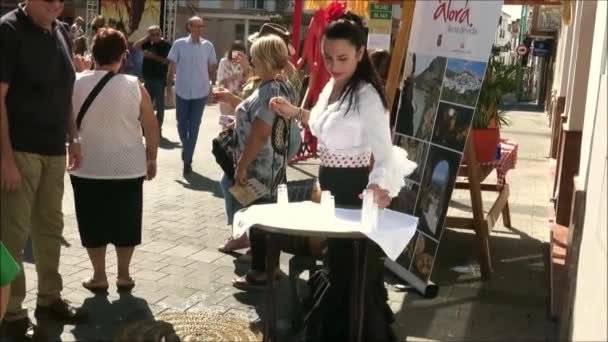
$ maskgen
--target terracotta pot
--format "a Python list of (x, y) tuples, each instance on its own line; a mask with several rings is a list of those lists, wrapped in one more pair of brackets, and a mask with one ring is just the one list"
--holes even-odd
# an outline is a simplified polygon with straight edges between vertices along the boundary
[(495, 117), (492, 117), (489, 122), (488, 129), (496, 129), (497, 127), (496, 121)]
[(496, 150), (500, 140), (500, 134), (498, 128), (490, 128), (488, 129), (473, 129), (471, 133), (472, 135), (477, 159), (479, 162), (483, 162), (492, 161), (496, 159)]

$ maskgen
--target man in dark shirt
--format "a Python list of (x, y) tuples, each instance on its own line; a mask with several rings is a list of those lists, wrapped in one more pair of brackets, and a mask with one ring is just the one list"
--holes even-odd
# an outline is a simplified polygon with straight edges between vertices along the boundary
[[(27, 1), (0, 19), (0, 94), (1, 204), (0, 229), (2, 241), (21, 267), (26, 239), (32, 236), (38, 279), (37, 303), (35, 315), (54, 319), (67, 323), (73, 323), (85, 318), (84, 312), (74, 308), (61, 298), (62, 279), (59, 273), (60, 245), (62, 240), (63, 222), (62, 205), (64, 178), (66, 166), (66, 142), (68, 146), (68, 167), (75, 170), (79, 167), (82, 156), (71, 103), (75, 74), (71, 59), (72, 54), (68, 30), (57, 19), (63, 10), (63, 1)], [(0, 335), (22, 340), (31, 326), (26, 310), (22, 305), (26, 295), (25, 277), (22, 270), (13, 283), (5, 321), (0, 328)]]
[(164, 118), (165, 102), (164, 104), (165, 95), (165, 91), (169, 62), (167, 57), (172, 45), (162, 37), (159, 25), (149, 27), (147, 35), (135, 43), (134, 47), (144, 51), (143, 68), (143, 72), (144, 84), (155, 106), (158, 123), (161, 130)]

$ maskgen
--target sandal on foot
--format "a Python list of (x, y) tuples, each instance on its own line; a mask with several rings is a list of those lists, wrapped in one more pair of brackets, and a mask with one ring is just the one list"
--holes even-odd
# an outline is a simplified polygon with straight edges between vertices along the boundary
[(107, 281), (95, 281), (95, 280), (91, 278), (82, 282), (82, 286), (93, 293), (97, 294), (102, 293), (100, 294), (107, 293), (108, 291), (109, 285), (108, 287)]
[(135, 283), (132, 278), (128, 278), (128, 281), (126, 282), (119, 282), (118, 279), (116, 283), (117, 291), (120, 292), (128, 292), (132, 290), (134, 288), (135, 284)]
[(236, 259), (237, 262), (246, 264), (250, 264), (252, 259), (252, 254), (251, 249), (249, 249), (243, 254), (239, 255)]
[(258, 279), (254, 278), (251, 273), (247, 273), (244, 277), (235, 278), (232, 282), (233, 287), (243, 291), (254, 290), (263, 290), (267, 285), (267, 279)]
[[(268, 281), (265, 276), (263, 279), (258, 279), (253, 275), (256, 273), (248, 273), (243, 277), (236, 278), (232, 281), (232, 285), (236, 288), (240, 290), (246, 291), (251, 290), (263, 290), (266, 288)], [(278, 280), (279, 276), (277, 272), (274, 281)], [(256, 272), (258, 276), (261, 273)]]
[(229, 253), (237, 250), (246, 248), (250, 246), (249, 241), (248, 239), (235, 239), (231, 237), (224, 244), (224, 245), (218, 247), (218, 251), (222, 253)]

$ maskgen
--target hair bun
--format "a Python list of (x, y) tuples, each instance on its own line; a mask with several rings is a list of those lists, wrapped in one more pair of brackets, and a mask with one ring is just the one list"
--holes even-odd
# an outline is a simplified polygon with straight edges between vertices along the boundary
[(364, 23), (362, 18), (353, 12), (349, 10), (344, 13), (339, 19), (349, 22), (354, 25), (359, 27), (360, 28), (364, 29), (365, 28)]

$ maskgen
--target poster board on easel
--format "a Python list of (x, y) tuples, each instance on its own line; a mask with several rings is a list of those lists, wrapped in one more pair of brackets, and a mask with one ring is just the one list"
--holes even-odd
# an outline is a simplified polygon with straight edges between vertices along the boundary
[[(437, 289), (430, 280), (444, 226), (445, 219), (482, 85), (503, 0), (475, 1), (464, 0), (414, 1), (404, 0), (402, 20), (392, 58), (386, 90), (389, 106), (396, 100), (398, 104), (393, 131), (393, 143), (407, 151), (410, 159), (418, 163), (418, 169), (406, 178), (406, 185), (392, 204), (394, 209), (419, 217), (419, 225), (415, 236), (397, 261), (385, 260), (385, 266), (400, 278), (415, 288), (423, 295), (434, 295)], [(394, 98), (399, 87), (399, 98)]]

